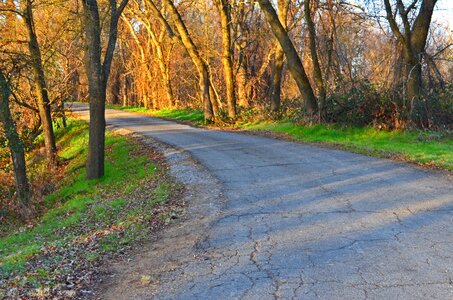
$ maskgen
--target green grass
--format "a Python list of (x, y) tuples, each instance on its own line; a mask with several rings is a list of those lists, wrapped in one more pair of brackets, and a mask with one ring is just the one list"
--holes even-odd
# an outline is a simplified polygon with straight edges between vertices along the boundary
[[(27, 262), (51, 249), (56, 253), (75, 248), (80, 244), (80, 240), (88, 239), (100, 229), (108, 233), (99, 238), (99, 249), (104, 252), (113, 251), (147, 234), (142, 221), (151, 219), (153, 205), (165, 203), (171, 192), (171, 184), (157, 176), (157, 166), (146, 156), (136, 153), (137, 145), (130, 138), (107, 133), (106, 146), (105, 177), (95, 180), (85, 180), (85, 162), (87, 154), (88, 126), (84, 121), (70, 120), (69, 126), (65, 129), (57, 132), (60, 159), (68, 161), (65, 179), (60, 188), (43, 199), (47, 210), (35, 223), (32, 227), (24, 227), (0, 239), (0, 291), (3, 284), (17, 285), (17, 282), (11, 283), (12, 278), (31, 273)], [(143, 201), (134, 200), (135, 192), (151, 182), (155, 182), (153, 191), (140, 193), (146, 195)], [(35, 270), (29, 281), (37, 280), (52, 269), (41, 268), (39, 272)], [(87, 260), (94, 260), (100, 255), (97, 251), (81, 250)], [(49, 267), (56, 264), (59, 256), (55, 254)], [(2, 278), (6, 280), (2, 284)]]
[(334, 126), (332, 125), (318, 125), (308, 126), (295, 124), (291, 122), (286, 121), (284, 122), (266, 122), (246, 123), (241, 125), (240, 128), (251, 130), (262, 130), (287, 134), (295, 140), (313, 143), (318, 143), (335, 146), (359, 153), (381, 157), (384, 156), (389, 157), (396, 156), (407, 161), (423, 164), (431, 165), (449, 170), (453, 170), (453, 139), (443, 134), (436, 132), (408, 131), (385, 131), (367, 127), (363, 128)]
[[(286, 134), (294, 140), (320, 144), (337, 147), (358, 153), (380, 157), (397, 157), (403, 160), (420, 164), (434, 166), (444, 169), (453, 170), (453, 137), (440, 132), (424, 131), (388, 131), (367, 127), (361, 128), (330, 125), (317, 125), (309, 126), (297, 124), (290, 121), (258, 121), (247, 123), (236, 123), (236, 127), (243, 129), (255, 131), (268, 131)], [(137, 111), (149, 114), (154, 116), (180, 120), (188, 120), (200, 124), (203, 119), (202, 110), (172, 109), (167, 109), (156, 111), (150, 111), (143, 108), (121, 107), (113, 107), (133, 112)]]

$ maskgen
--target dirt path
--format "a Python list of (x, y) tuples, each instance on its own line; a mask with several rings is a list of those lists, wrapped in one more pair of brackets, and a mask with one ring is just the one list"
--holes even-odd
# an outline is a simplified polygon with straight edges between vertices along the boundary
[[(430, 298), (453, 299), (453, 181), (445, 175), (386, 160), (372, 158), (346, 152), (237, 133), (200, 129), (131, 113), (107, 110), (107, 122), (169, 145), (163, 149), (172, 167), (172, 173), (188, 187), (187, 199), (189, 203), (187, 217), (164, 233), (161, 239), (125, 264), (112, 266), (112, 276), (102, 285), (103, 299), (291, 299), (425, 299)], [(86, 113), (86, 106), (76, 105), (78, 113)]]

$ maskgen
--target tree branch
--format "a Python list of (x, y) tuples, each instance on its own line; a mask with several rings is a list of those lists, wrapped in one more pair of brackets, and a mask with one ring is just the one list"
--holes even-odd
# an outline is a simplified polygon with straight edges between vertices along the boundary
[(399, 41), (403, 44), (405, 43), (405, 38), (400, 31), (393, 14), (391, 6), (389, 0), (384, 0), (385, 8), (386, 12), (386, 16), (389, 23), (391, 29)]

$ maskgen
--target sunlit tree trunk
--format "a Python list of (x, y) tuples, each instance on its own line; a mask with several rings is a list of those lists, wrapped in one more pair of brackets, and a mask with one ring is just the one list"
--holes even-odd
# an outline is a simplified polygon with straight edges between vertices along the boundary
[(311, 0), (304, 0), (304, 12), (305, 20), (307, 25), (309, 36), (309, 44), (313, 65), (313, 70), (316, 86), (318, 90), (319, 106), (320, 116), (322, 119), (322, 115), (325, 109), (326, 90), (323, 78), (320, 64), (317, 52), (316, 30), (315, 25), (313, 21), (311, 16), (312, 12), (310, 5)]
[(150, 29), (150, 35), (156, 51), (158, 64), (161, 74), (161, 80), (165, 93), (167, 106), (172, 107), (174, 102), (174, 98), (173, 93), (171, 86), (171, 82), (169, 77), (168, 66), (165, 59), (164, 55), (163, 46), (163, 34), (159, 38), (155, 35), (157, 34)]
[(217, 0), (217, 5), (219, 12), (221, 22), (222, 40), (222, 61), (224, 69), (226, 88), (227, 99), (228, 115), (231, 119), (235, 119), (236, 115), (236, 96), (234, 79), (232, 58), (233, 54), (232, 52), (231, 33), (231, 27), (230, 5), (227, 0)]
[(27, 218), (31, 216), (32, 212), (31, 203), (31, 196), (29, 184), (26, 173), (26, 165), (23, 145), (19, 138), (16, 128), (9, 106), (9, 99), (10, 93), (5, 76), (0, 69), (0, 120), (3, 125), (3, 127), (8, 143), (12, 160), (14, 173), (15, 183), (17, 195), (20, 202), (20, 213), (23, 218)]
[[(196, 67), (199, 74), (199, 80), (200, 94), (202, 101), (205, 120), (210, 121), (214, 121), (213, 105), (210, 93), (210, 77), (207, 65), (202, 58), (189, 33), (179, 13), (171, 0), (163, 0), (163, 2), (167, 8), (169, 14), (179, 35), (180, 40)], [(149, 0), (153, 12), (155, 16), (164, 26), (171, 37), (176, 37), (170, 26), (151, 0)]]
[(301, 61), (297, 52), (286, 31), (280, 22), (278, 16), (269, 0), (258, 0), (259, 3), (264, 15), (287, 58), (288, 62), (288, 67), (292, 76), (295, 80), (301, 94), (301, 96), (305, 103), (305, 107), (308, 113), (312, 114), (316, 113), (318, 108), (317, 101)]
[(234, 6), (235, 9), (231, 16), (234, 19), (232, 28), (234, 37), (233, 36), (234, 44), (233, 50), (235, 49), (237, 53), (236, 65), (235, 70), (235, 78), (237, 93), (237, 104), (242, 107), (249, 107), (250, 104), (249, 99), (248, 86), (247, 84), (248, 80), (247, 71), (248, 67), (247, 62), (247, 58), (245, 54), (245, 50), (247, 43), (247, 33), (245, 17), (246, 13), (244, 1), (240, 1), (236, 6)]
[[(272, 79), (271, 98), (270, 96), (271, 104), (271, 111), (277, 111), (280, 109), (281, 99), (281, 87), (283, 74), (284, 56), (284, 52), (277, 39), (275, 54), (275, 61)], [(291, 0), (278, 0), (278, 13), (277, 11), (278, 18), (285, 31), (287, 26), (287, 17), (288, 7)]]
[(41, 52), (35, 29), (32, 4), (31, 0), (26, 0), (23, 16), (27, 29), (29, 40), (28, 44), (31, 60), (31, 65), (34, 77), (34, 83), (38, 100), (38, 106), (44, 137), (44, 142), (46, 150), (46, 154), (50, 164), (55, 165), (56, 163), (56, 152), (57, 152), (55, 139), (52, 122), (50, 102), (48, 94), (48, 90), (41, 57)]
[(238, 104), (244, 107), (248, 107), (250, 105), (248, 97), (247, 80), (247, 60), (245, 55), (244, 54), (244, 49), (239, 47), (238, 48), (238, 65), (239, 63), (236, 79), (238, 94)]

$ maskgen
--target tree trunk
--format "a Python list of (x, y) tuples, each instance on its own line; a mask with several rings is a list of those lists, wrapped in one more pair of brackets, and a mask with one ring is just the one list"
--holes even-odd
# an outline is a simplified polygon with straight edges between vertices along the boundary
[(116, 46), (118, 22), (120, 16), (126, 5), (129, 0), (122, 0), (121, 4), (116, 8), (116, 1), (110, 1), (110, 23), (107, 47), (104, 58), (103, 63), (101, 63), (101, 30), (97, 0), (83, 0), (83, 4), (85, 28), (86, 42), (85, 64), (88, 81), (90, 118), (88, 157), (86, 167), (87, 179), (93, 179), (100, 178), (104, 175), (105, 137), (105, 111), (106, 89), (111, 67), (114, 51)]
[(218, 0), (217, 4), (220, 16), (221, 23), (222, 39), (222, 46), (223, 50), (222, 61), (224, 69), (226, 88), (227, 99), (228, 115), (231, 119), (236, 119), (236, 96), (233, 69), (232, 57), (233, 55), (231, 45), (231, 28), (230, 5), (227, 0)]
[(7, 139), (13, 164), (15, 183), (18, 198), (20, 202), (20, 214), (25, 219), (30, 217), (32, 213), (31, 202), (31, 196), (29, 184), (26, 173), (26, 165), (23, 145), (19, 138), (14, 121), (11, 114), (9, 106), (9, 100), (10, 92), (5, 77), (0, 69), (0, 120), (3, 124), (5, 135)]
[(31, 64), (33, 71), (35, 88), (37, 93), (39, 113), (43, 130), (46, 153), (48, 159), (51, 165), (56, 165), (56, 145), (52, 122), (50, 103), (46, 81), (42, 63), (40, 47), (37, 38), (34, 25), (33, 12), (31, 0), (26, 0), (25, 7), (25, 11), (23, 15), (26, 25), (29, 38), (28, 46), (31, 58)]
[(272, 84), (270, 101), (272, 111), (277, 111), (280, 109), (281, 101), (281, 87), (283, 74), (284, 56), (284, 52), (279, 45), (275, 53), (275, 59), (273, 72), (272, 79)]
[(88, 155), (86, 167), (87, 179), (92, 179), (101, 178), (104, 174), (105, 148), (105, 102), (106, 98), (105, 89), (103, 89), (102, 85), (94, 87), (95, 84), (90, 84), (89, 91), (89, 101), (90, 117), (89, 136)]
[[(423, 92), (422, 69), (421, 64), (422, 56), (425, 50), (426, 43), (433, 13), (437, 0), (422, 0), (420, 6), (418, 13), (412, 25), (411, 26), (409, 16), (416, 7), (417, 1), (414, 2), (406, 8), (403, 2), (399, 0), (396, 3), (396, 12), (394, 12), (389, 0), (384, 0), (386, 15), (389, 25), (397, 40), (403, 46), (403, 55), (406, 66), (406, 72), (405, 76), (406, 82), (406, 109), (409, 114), (412, 110), (412, 103), (420, 98)], [(397, 12), (405, 30), (401, 31), (395, 18)]]
[(89, 136), (88, 157), (86, 167), (87, 179), (95, 179), (104, 176), (104, 158), (105, 136), (105, 89), (103, 85), (104, 80), (102, 75), (101, 48), (100, 34), (101, 30), (100, 26), (98, 6), (96, 0), (83, 0), (86, 42), (85, 64), (88, 81), (88, 85), (90, 116)]
[(281, 24), (273, 7), (269, 0), (258, 0), (258, 1), (266, 19), (270, 26), (275, 36), (279, 42), (288, 60), (288, 67), (293, 77), (297, 84), (308, 113), (315, 114), (318, 108), (317, 101), (315, 97), (311, 86), (299, 56), (286, 31)]
[(316, 31), (315, 25), (311, 17), (311, 13), (310, 2), (312, 0), (304, 0), (304, 14), (306, 22), (308, 28), (309, 38), (309, 43), (310, 51), (313, 63), (313, 69), (315, 82), (318, 90), (319, 106), (320, 115), (320, 119), (323, 119), (323, 114), (325, 110), (325, 106), (326, 92), (319, 59), (317, 54)]
[(151, 29), (149, 32), (156, 50), (157, 58), (159, 67), (161, 74), (161, 82), (165, 92), (167, 106), (172, 107), (173, 102), (173, 98), (174, 98), (168, 71), (168, 66), (166, 63), (163, 51), (163, 45), (162, 47), (163, 42), (159, 36), (159, 40)]
[(244, 54), (244, 49), (239, 46), (238, 49), (238, 65), (239, 63), (236, 79), (238, 90), (238, 97), (239, 105), (243, 107), (249, 107), (250, 103), (249, 102), (248, 96), (247, 81), (247, 63), (246, 58)]
[(412, 102), (418, 99), (422, 92), (423, 81), (422, 80), (422, 72), (421, 63), (418, 59), (416, 60), (409, 58), (405, 58), (406, 70), (405, 74), (406, 78), (406, 82), (407, 88), (406, 86), (407, 98), (408, 102), (405, 106), (410, 110), (412, 106)]
[[(284, 57), (284, 53), (277, 39), (275, 55), (275, 60), (273, 72), (270, 102), (272, 111), (277, 111), (280, 109), (281, 99), (281, 88), (283, 73)], [(278, 0), (278, 18), (285, 31), (287, 26), (287, 16), (288, 8), (290, 1), (288, 0)]]
[[(200, 94), (202, 100), (205, 120), (211, 122), (215, 119), (213, 111), (213, 106), (210, 94), (210, 79), (208, 67), (199, 54), (198, 50), (189, 34), (189, 33), (179, 13), (171, 0), (163, 0), (162, 2), (167, 6), (169, 15), (170, 15), (177, 30), (179, 34), (181, 41), (185, 48), (195, 65), (199, 73), (199, 77)], [(167, 23), (160, 14), (159, 18), (162, 22)]]

